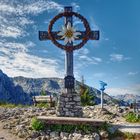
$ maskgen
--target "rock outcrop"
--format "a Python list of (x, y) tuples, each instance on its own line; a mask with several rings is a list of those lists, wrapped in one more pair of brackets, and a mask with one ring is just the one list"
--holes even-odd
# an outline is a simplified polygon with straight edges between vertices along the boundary
[(0, 102), (4, 102), (5, 104), (5, 102), (17, 104), (31, 104), (30, 95), (26, 94), (23, 90), (23, 89), (20, 85), (16, 85), (14, 84), (12, 79), (10, 78), (0, 70)]

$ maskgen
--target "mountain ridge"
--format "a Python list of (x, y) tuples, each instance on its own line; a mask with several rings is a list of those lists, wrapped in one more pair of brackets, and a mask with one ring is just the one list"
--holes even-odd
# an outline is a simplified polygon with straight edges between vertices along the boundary
[[(9, 96), (11, 96), (15, 97), (15, 94), (19, 99), (20, 97), (19, 101), (17, 101), (13, 100), (12, 103), (15, 101), (15, 103), (26, 104), (32, 104), (32, 96), (39, 95), (40, 95), (41, 90), (45, 90), (48, 94), (52, 93), (56, 93), (58, 95), (62, 92), (64, 91), (64, 80), (60, 78), (54, 77), (56, 78), (27, 78), (22, 76), (12, 77), (14, 78), (9, 77), (1, 71), (0, 72), (0, 84), (3, 88), (7, 85), (3, 83), (9, 81), (11, 82), (9, 84), (13, 86), (11, 87), (10, 85), (9, 88), (6, 88), (5, 91), (1, 90), (0, 88), (0, 101), (12, 102), (7, 99), (8, 98), (3, 98), (2, 94), (3, 96), (6, 90), (7, 93), (8, 91)], [(98, 104), (100, 103), (100, 92), (98, 89), (91, 87), (88, 86), (88, 85), (84, 85), (90, 90), (90, 93), (94, 94), (95, 98), (95, 103)], [(104, 96), (104, 102), (107, 103), (116, 103), (116, 100), (114, 99), (110, 96), (105, 93)], [(79, 92), (79, 85), (82, 84), (78, 81), (76, 81), (75, 91)], [(16, 95), (18, 94), (14, 92), (17, 92), (21, 94)], [(17, 87), (19, 87), (21, 88), (17, 90)], [(4, 74), (5, 76), (5, 78), (1, 78), (3, 77)], [(21, 100), (25, 98), (27, 100)], [(11, 92), (11, 95), (10, 94)]]
[(136, 94), (131, 94), (125, 93), (127, 94), (120, 95), (122, 94), (118, 95), (112, 97), (118, 100), (122, 100), (130, 104), (131, 103), (133, 103), (135, 101), (140, 101), (140, 95)]

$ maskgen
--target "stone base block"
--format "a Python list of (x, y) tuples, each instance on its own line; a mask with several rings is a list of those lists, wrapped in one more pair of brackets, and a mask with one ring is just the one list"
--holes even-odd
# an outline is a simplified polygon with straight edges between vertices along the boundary
[(83, 115), (83, 113), (80, 99), (80, 95), (78, 93), (74, 92), (70, 93), (62, 93), (60, 96), (57, 108), (57, 116), (68, 117), (82, 117)]

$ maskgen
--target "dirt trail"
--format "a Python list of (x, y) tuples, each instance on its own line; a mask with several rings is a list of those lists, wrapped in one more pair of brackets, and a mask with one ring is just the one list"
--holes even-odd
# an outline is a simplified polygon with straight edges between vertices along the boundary
[(3, 125), (0, 121), (0, 140), (23, 140), (25, 139), (21, 139), (8, 132), (8, 130), (4, 129), (3, 130)]

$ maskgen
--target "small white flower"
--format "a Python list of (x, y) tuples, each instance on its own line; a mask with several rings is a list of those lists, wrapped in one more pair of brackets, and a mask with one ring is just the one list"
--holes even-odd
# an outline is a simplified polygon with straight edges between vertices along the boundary
[(72, 23), (68, 22), (67, 26), (62, 26), (62, 31), (57, 34), (57, 35), (62, 36), (61, 39), (64, 39), (65, 46), (67, 43), (70, 43), (72, 42), (77, 38), (79, 37), (77, 36), (82, 34), (80, 32), (76, 32), (75, 28), (71, 26), (71, 24)]

